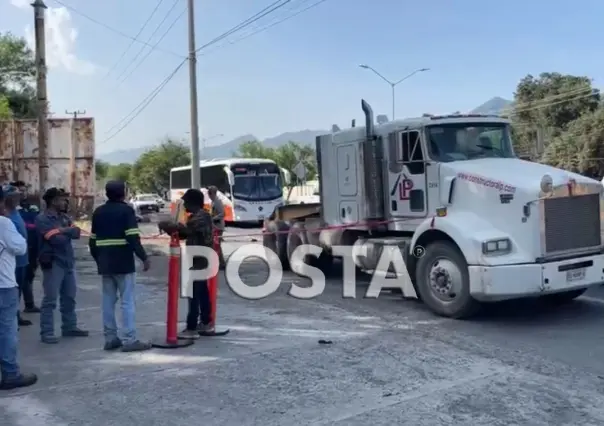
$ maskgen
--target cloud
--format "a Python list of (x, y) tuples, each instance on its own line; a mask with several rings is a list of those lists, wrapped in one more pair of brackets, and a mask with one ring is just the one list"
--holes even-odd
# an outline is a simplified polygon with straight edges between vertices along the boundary
[[(75, 52), (78, 35), (77, 29), (73, 25), (70, 12), (65, 7), (49, 7), (46, 11), (46, 53), (47, 67), (52, 68), (63, 69), (74, 74), (87, 75), (94, 74), (97, 69), (96, 65), (88, 61), (83, 60), (77, 57)], [(32, 49), (35, 45), (34, 30), (32, 26), (25, 27), (25, 38)], [(31, 0), (10, 0), (12, 5), (23, 10), (31, 9)]]

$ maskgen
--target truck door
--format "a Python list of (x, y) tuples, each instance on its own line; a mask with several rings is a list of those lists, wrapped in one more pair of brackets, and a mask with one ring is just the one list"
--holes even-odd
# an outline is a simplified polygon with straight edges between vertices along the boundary
[(396, 135), (396, 148), (390, 152), (396, 155), (396, 160), (391, 157), (390, 162), (397, 161), (396, 173), (389, 172), (390, 213), (392, 217), (423, 217), (427, 216), (426, 166), (422, 147), (420, 130), (407, 130)]

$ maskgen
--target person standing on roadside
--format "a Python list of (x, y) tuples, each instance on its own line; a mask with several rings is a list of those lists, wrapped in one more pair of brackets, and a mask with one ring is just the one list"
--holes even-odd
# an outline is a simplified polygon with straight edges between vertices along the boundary
[(80, 238), (80, 230), (64, 212), (69, 194), (62, 190), (54, 187), (47, 190), (43, 197), (47, 209), (36, 218), (36, 227), (39, 234), (40, 247), (39, 262), (43, 275), (43, 288), (44, 294), (41, 308), (40, 321), (40, 328), (41, 342), (54, 345), (60, 341), (54, 334), (54, 312), (59, 300), (62, 324), (62, 337), (87, 337), (90, 333), (77, 327), (77, 316), (75, 310), (77, 289), (75, 271), (75, 257), (72, 244), (72, 240)]
[[(190, 216), (185, 225), (168, 221), (163, 221), (158, 224), (159, 230), (171, 234), (178, 233), (180, 239), (186, 239), (186, 246), (199, 246), (212, 247), (213, 230), (212, 219), (209, 213), (204, 210), (204, 195), (199, 189), (188, 189), (182, 197), (185, 210)], [(200, 332), (211, 333), (215, 330), (211, 315), (211, 304), (208, 286), (206, 280), (193, 281), (193, 297), (189, 299), (189, 306), (185, 330), (181, 333), (182, 337), (191, 338), (198, 338)], [(197, 270), (207, 269), (207, 259), (200, 257), (194, 257), (192, 269)]]
[(28, 199), (28, 194), (27, 185), (22, 181), (11, 182), (11, 185), (17, 187), (21, 195), (20, 205), (18, 209), (27, 229), (28, 255), (28, 263), (25, 268), (25, 272), (23, 296), (25, 306), (23, 312), (28, 313), (39, 313), (40, 309), (35, 304), (33, 293), (33, 283), (35, 278), (35, 274), (38, 266), (38, 251), (39, 240), (35, 225), (35, 221), (40, 211), (39, 207), (31, 203)]
[[(15, 186), (6, 185), (2, 188), (4, 196), (4, 208), (6, 217), (10, 219), (21, 236), (27, 240), (27, 232), (25, 224), (18, 209), (21, 198), (19, 191)], [(31, 303), (33, 297), (33, 293), (32, 289), (26, 287), (25, 278), (26, 268), (28, 264), (28, 253), (15, 256), (15, 278), (19, 291), (19, 298), (23, 297), (24, 300)], [(17, 311), (18, 326), (31, 326), (32, 322), (21, 317), (20, 313)]]
[(213, 224), (219, 240), (217, 245), (219, 262), (219, 268), (224, 269), (226, 265), (221, 245), (223, 235), (225, 228), (225, 214), (224, 205), (217, 195), (218, 189), (214, 186), (210, 186), (208, 189), (208, 194), (211, 201), (211, 212)]
[(31, 386), (37, 382), (37, 375), (22, 373), (17, 360), (18, 356), (18, 324), (17, 317), (19, 306), (19, 292), (15, 275), (15, 257), (25, 255), (28, 247), (25, 238), (17, 230), (11, 220), (5, 217), (4, 202), (4, 194), (0, 187), (0, 372), (1, 376), (0, 385), (0, 390), (9, 390), (17, 388)]
[[(143, 262), (143, 270), (148, 271), (150, 267), (149, 259), (140, 241), (140, 232), (133, 208), (125, 202), (126, 198), (126, 188), (124, 183), (119, 181), (111, 181), (106, 184), (106, 194), (108, 201), (103, 205), (98, 207), (93, 213), (89, 243), (90, 252), (97, 265), (98, 272), (102, 277), (102, 313), (105, 341), (104, 350), (110, 351), (120, 348), (124, 352), (145, 351), (151, 349), (151, 344), (137, 340), (135, 318), (135, 296), (136, 280), (135, 255)], [(119, 296), (121, 300), (122, 322), (122, 338), (119, 337), (115, 314), (115, 306)]]

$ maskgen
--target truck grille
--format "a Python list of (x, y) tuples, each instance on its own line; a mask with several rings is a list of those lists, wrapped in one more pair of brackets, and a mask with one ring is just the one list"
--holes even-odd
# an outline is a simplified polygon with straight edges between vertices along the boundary
[(544, 201), (545, 239), (545, 252), (549, 253), (601, 246), (600, 221), (600, 209), (599, 194), (589, 194), (577, 196), (546, 199)]

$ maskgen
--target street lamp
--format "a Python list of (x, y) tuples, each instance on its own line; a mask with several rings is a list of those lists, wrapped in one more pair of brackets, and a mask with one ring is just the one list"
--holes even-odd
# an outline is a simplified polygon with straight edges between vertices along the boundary
[(391, 86), (392, 100), (392, 120), (396, 119), (395, 118), (395, 89), (397, 85), (413, 76), (418, 73), (428, 71), (431, 69), (427, 68), (421, 68), (414, 71), (399, 80), (394, 82), (389, 80), (380, 73), (377, 70), (370, 66), (362, 63), (359, 67), (365, 69), (370, 70)]

